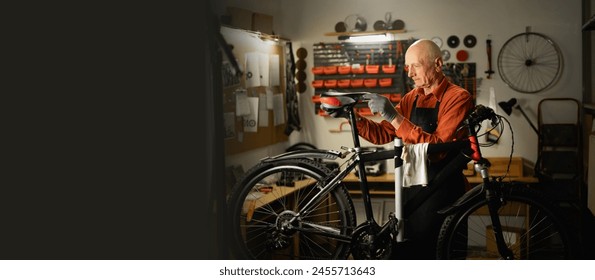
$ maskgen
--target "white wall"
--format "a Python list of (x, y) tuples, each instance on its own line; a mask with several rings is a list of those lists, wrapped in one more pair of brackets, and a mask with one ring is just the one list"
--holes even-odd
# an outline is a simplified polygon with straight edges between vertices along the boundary
[[(537, 121), (537, 104), (542, 98), (561, 97), (571, 97), (582, 101), (582, 45), (581, 38), (582, 16), (580, 0), (561, 1), (557, 0), (502, 0), (496, 1), (474, 0), (367, 0), (311, 0), (247, 1), (230, 0), (220, 2), (220, 10), (224, 11), (224, 6), (234, 6), (274, 15), (274, 28), (278, 34), (292, 40), (294, 51), (301, 47), (307, 48), (309, 54), (306, 60), (309, 69), (313, 64), (312, 45), (319, 42), (336, 42), (337, 38), (323, 35), (327, 32), (334, 32), (334, 25), (349, 15), (358, 13), (366, 19), (370, 31), (374, 22), (384, 18), (385, 12), (391, 12), (393, 19), (404, 20), (407, 33), (398, 35), (398, 39), (431, 37), (440, 36), (445, 42), (443, 48), (449, 49), (453, 58), (448, 62), (453, 62), (457, 50), (464, 49), (469, 52), (468, 62), (476, 62), (477, 76), (482, 78), (478, 85), (477, 103), (488, 105), (489, 88), (494, 87), (497, 101), (506, 101), (515, 96), (535, 125)], [(523, 32), (528, 25), (533, 32), (543, 33), (553, 39), (561, 49), (564, 61), (563, 73), (559, 81), (551, 88), (537, 94), (523, 94), (510, 89), (500, 78), (498, 72), (488, 80), (483, 72), (488, 69), (485, 42), (489, 35), (492, 42), (492, 68), (497, 72), (496, 60), (501, 47), (510, 37)], [(350, 146), (351, 139), (347, 133), (330, 133), (329, 129), (337, 128), (342, 119), (325, 118), (314, 115), (313, 106), (310, 99), (314, 91), (310, 88), (300, 95), (300, 114), (303, 130), (292, 134), (289, 142), (305, 141), (310, 142), (321, 148), (338, 149), (341, 145)], [(515, 155), (534, 162), (537, 156), (537, 136), (519, 112), (515, 111), (508, 119), (512, 123), (515, 139)], [(250, 165), (266, 153), (275, 153), (287, 146), (263, 149), (229, 158), (227, 162)], [(478, 42), (474, 48), (468, 49), (461, 44), (457, 49), (450, 49), (446, 44), (446, 37), (456, 34), (460, 39), (469, 34), (476, 35)], [(506, 130), (504, 136), (498, 145), (485, 150), (485, 156), (507, 156), (510, 152), (510, 133)], [(314, 78), (308, 70), (307, 84)], [(561, 115), (565, 112), (554, 112)]]

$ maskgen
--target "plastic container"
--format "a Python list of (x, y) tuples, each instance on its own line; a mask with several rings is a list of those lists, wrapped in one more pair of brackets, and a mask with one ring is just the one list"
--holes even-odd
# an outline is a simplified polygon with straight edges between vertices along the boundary
[(365, 68), (366, 73), (371, 74), (378, 74), (379, 72), (380, 66), (378, 65), (366, 65)]
[(363, 79), (354, 79), (352, 80), (351, 81), (351, 87), (356, 88), (363, 87), (364, 81)]
[(381, 78), (381, 80), (380, 78), (378, 82), (380, 86), (381, 87), (388, 87), (392, 86), (393, 79), (391, 78)]
[(323, 88), (324, 86), (324, 81), (322, 80), (316, 80), (312, 81), (312, 86), (315, 88)]
[(337, 70), (339, 74), (346, 75), (346, 74), (350, 74), (351, 72), (351, 66), (347, 65), (348, 66), (338, 66)]
[(351, 66), (351, 73), (356, 74), (361, 74), (365, 73), (365, 67), (358, 64), (355, 64)]
[(337, 86), (337, 80), (325, 80), (324, 83), (324, 87), (327, 88), (336, 88)]
[(312, 67), (312, 73), (315, 75), (323, 75), (324, 73), (324, 68), (320, 66), (316, 66), (318, 67)]
[(343, 80), (338, 80), (337, 82), (337, 86), (340, 88), (346, 88), (350, 87), (351, 81), (352, 80), (346, 79), (341, 79)]
[(396, 65), (392, 64), (394, 65), (382, 65), (382, 71), (383, 73), (392, 74), (396, 72)]
[(378, 79), (364, 79), (364, 86), (368, 88), (372, 88), (377, 86), (378, 82)]
[(323, 70), (324, 74), (328, 75), (332, 75), (337, 73), (337, 66), (324, 66), (324, 69)]

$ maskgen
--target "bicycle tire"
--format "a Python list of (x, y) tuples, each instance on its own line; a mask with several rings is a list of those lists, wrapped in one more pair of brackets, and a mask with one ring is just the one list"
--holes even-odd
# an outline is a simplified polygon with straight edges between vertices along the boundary
[(356, 220), (354, 206), (345, 186), (341, 184), (328, 193), (321, 203), (316, 205), (316, 210), (307, 215), (301, 215), (290, 227), (288, 221), (298, 213), (307, 201), (320, 191), (319, 187), (332, 171), (322, 164), (310, 159), (287, 159), (269, 162), (261, 162), (247, 172), (234, 187), (228, 201), (228, 217), (233, 257), (237, 259), (347, 259), (350, 253), (350, 243), (316, 233), (299, 230), (306, 225), (313, 225), (326, 228), (346, 236), (350, 236), (355, 226)]
[[(576, 246), (570, 233), (569, 226), (560, 215), (561, 210), (541, 193), (522, 185), (507, 184), (502, 186), (502, 196), (504, 203), (499, 212), (505, 239), (508, 247), (513, 253), (515, 259), (572, 259), (576, 257)], [(487, 201), (484, 195), (480, 195), (465, 204), (454, 213), (448, 216), (443, 223), (440, 233), (437, 246), (437, 258), (442, 259), (501, 259), (496, 247), (495, 239), (491, 230), (491, 222), (487, 208)]]

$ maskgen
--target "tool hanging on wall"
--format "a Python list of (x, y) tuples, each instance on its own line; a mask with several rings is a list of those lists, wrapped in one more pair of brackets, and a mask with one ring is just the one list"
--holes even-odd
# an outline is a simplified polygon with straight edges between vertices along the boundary
[(289, 136), (294, 130), (301, 131), (301, 125), (299, 115), (299, 108), (298, 99), (296, 91), (295, 76), (296, 68), (294, 56), (291, 42), (287, 42), (285, 46), (285, 53), (286, 87), (286, 96), (287, 122), (286, 127), (284, 133)]
[(389, 51), (388, 56), (388, 65), (391, 66), (392, 66), (392, 52), (393, 46), (394, 45), (390, 44), (388, 46)]
[(488, 70), (484, 72), (489, 75), (487, 75), (487, 79), (489, 79), (491, 78), (491, 74), (492, 74), (496, 73), (492, 70), (492, 52), (491, 39), (488, 38), (486, 41), (486, 47), (488, 59)]

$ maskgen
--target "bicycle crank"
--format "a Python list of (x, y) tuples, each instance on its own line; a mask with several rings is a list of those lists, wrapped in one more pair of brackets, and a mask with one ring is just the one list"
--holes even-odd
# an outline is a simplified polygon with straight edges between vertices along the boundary
[(351, 248), (354, 259), (390, 259), (392, 252), (393, 240), (389, 231), (379, 234), (380, 228), (375, 222), (373, 225), (369, 224), (365, 224), (361, 225), (354, 231), (352, 239)]

